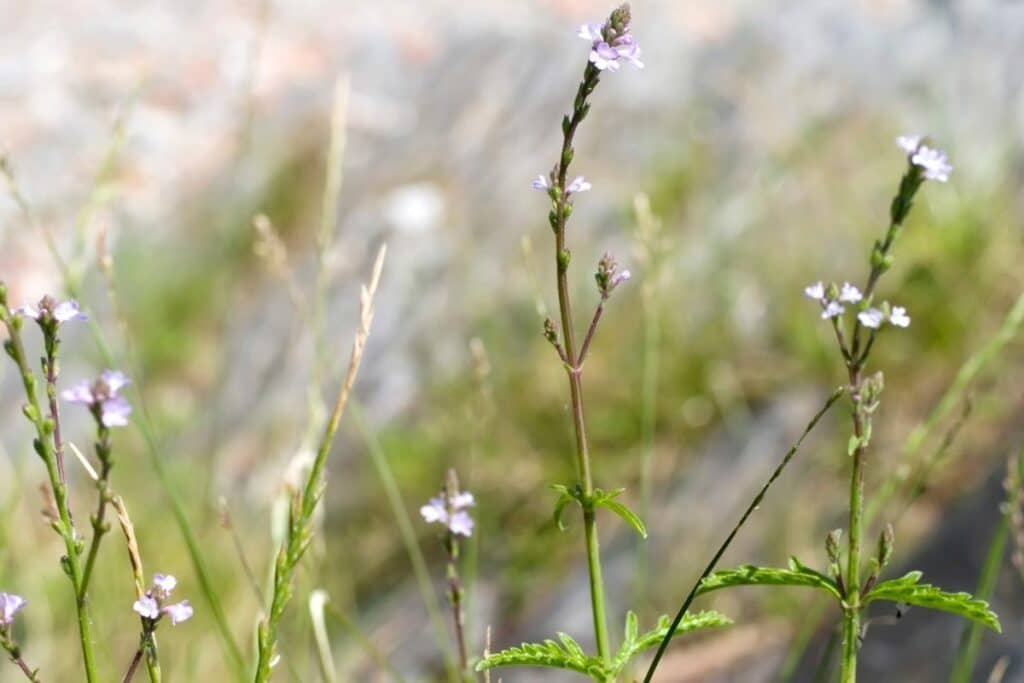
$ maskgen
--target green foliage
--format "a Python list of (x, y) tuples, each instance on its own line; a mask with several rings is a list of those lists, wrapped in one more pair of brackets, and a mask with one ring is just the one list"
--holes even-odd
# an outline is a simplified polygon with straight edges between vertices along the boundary
[(582, 507), (589, 508), (604, 507), (619, 516), (631, 526), (642, 538), (647, 539), (646, 529), (641, 519), (625, 505), (614, 499), (623, 493), (625, 489), (618, 489), (611, 491), (595, 488), (592, 495), (587, 497), (579, 486), (572, 488), (557, 484), (550, 487), (560, 494), (555, 506), (553, 517), (555, 523), (559, 530), (565, 531), (566, 527), (562, 520), (565, 508), (574, 501), (579, 502)]
[(605, 492), (600, 489), (595, 489), (594, 497), (591, 502), (594, 507), (603, 507), (611, 511), (620, 517), (630, 525), (643, 538), (647, 539), (647, 533), (644, 525), (640, 518), (631, 510), (628, 507), (614, 499), (622, 493), (625, 489), (619, 489), (609, 492)]
[(482, 671), (500, 666), (528, 666), (545, 667), (576, 671), (602, 682), (608, 680), (606, 667), (600, 659), (586, 655), (578, 643), (568, 634), (558, 633), (560, 643), (549, 639), (541, 643), (526, 643), (489, 655), (477, 664), (476, 671)]
[(946, 592), (933, 585), (919, 583), (922, 576), (921, 571), (911, 571), (902, 577), (883, 582), (874, 587), (865, 597), (864, 604), (877, 600), (885, 600), (928, 608), (953, 613), (982, 624), (1001, 633), (1001, 627), (997, 615), (990, 610), (987, 602), (976, 598), (965, 592)]
[(801, 586), (823, 589), (838, 600), (843, 599), (838, 587), (832, 579), (821, 573), (802, 565), (795, 557), (790, 557), (789, 569), (762, 567), (744, 565), (735, 569), (718, 571), (711, 574), (702, 581), (698, 594), (707, 593), (719, 589), (745, 585), (778, 585)]
[[(655, 628), (641, 635), (638, 631), (638, 618), (631, 610), (627, 615), (624, 641), (613, 661), (611, 668), (614, 675), (618, 675), (636, 655), (646, 650), (657, 646), (668, 634), (672, 622), (666, 614), (660, 617)], [(685, 616), (672, 635), (673, 637), (699, 629), (732, 625), (732, 620), (718, 612), (710, 610)]]
[[(527, 643), (489, 655), (476, 665), (477, 672), (501, 666), (530, 666), (554, 668), (575, 671), (602, 683), (615, 681), (631, 660), (640, 653), (658, 645), (668, 633), (671, 623), (667, 616), (660, 617), (654, 629), (640, 635), (637, 615), (630, 610), (626, 620), (624, 642), (610, 664), (606, 664), (596, 657), (588, 656), (572, 637), (564, 633), (558, 633), (559, 642), (550, 639), (540, 643)], [(733, 622), (727, 617), (715, 611), (705, 611), (686, 616), (673, 633), (673, 637), (699, 629), (729, 625)]]

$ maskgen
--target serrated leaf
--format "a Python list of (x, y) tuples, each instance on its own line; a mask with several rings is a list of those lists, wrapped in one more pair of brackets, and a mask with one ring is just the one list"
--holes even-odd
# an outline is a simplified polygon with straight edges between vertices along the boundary
[[(665, 637), (671, 625), (669, 617), (663, 615), (659, 619), (655, 628), (639, 636), (636, 635), (636, 615), (630, 611), (627, 615), (626, 634), (626, 639), (613, 661), (611, 667), (612, 676), (617, 676), (636, 655), (660, 644)], [(699, 629), (732, 625), (732, 620), (718, 612), (710, 610), (686, 615), (675, 630), (672, 637), (676, 637)], [(629, 637), (632, 631), (633, 637)]]
[(976, 598), (965, 592), (946, 592), (933, 585), (919, 583), (923, 573), (917, 571), (912, 571), (902, 577), (879, 583), (864, 598), (865, 604), (875, 600), (885, 600), (949, 612), (980, 623), (1000, 633), (1001, 626), (997, 615), (990, 610), (987, 602)]
[(614, 500), (610, 497), (596, 498), (593, 505), (597, 506), (604, 507), (616, 514), (629, 524), (642, 538), (647, 539), (647, 534), (646, 529), (641, 519), (635, 513), (622, 503)]
[(565, 633), (559, 633), (561, 644), (550, 639), (540, 643), (527, 643), (498, 652), (490, 654), (479, 662), (475, 666), (476, 671), (482, 671), (501, 666), (521, 666), (544, 667), (575, 671), (602, 683), (610, 679), (611, 674), (600, 659), (586, 655), (576, 641)]
[(822, 589), (832, 595), (838, 600), (842, 599), (837, 585), (832, 579), (803, 565), (795, 558), (791, 558), (789, 569), (762, 567), (746, 565), (734, 569), (717, 571), (711, 574), (702, 581), (698, 594), (702, 594), (729, 587), (748, 585), (779, 585), (802, 586)]

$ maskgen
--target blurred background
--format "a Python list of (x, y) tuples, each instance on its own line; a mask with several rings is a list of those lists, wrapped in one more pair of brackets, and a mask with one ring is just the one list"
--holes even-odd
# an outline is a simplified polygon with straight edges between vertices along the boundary
[[(444, 554), (437, 531), (416, 514), (453, 466), (477, 499), (477, 531), (465, 552), (470, 647), (480, 654), (488, 626), (494, 649), (567, 631), (589, 647), (591, 628), (579, 521), (563, 534), (552, 524), (553, 484), (573, 482), (572, 439), (563, 369), (540, 334), (543, 316), (557, 308), (546, 200), (528, 185), (556, 161), (560, 129), (588, 55), (575, 27), (606, 16), (613, 6), (592, 0), (146, 1), (1, 2), (0, 139), (6, 175), (0, 202), (0, 271), (14, 306), (49, 294), (77, 294), (96, 326), (65, 327), (62, 377), (68, 385), (114, 363), (133, 377), (137, 427), (116, 432), (113, 483), (132, 513), (147, 570), (174, 573), (197, 618), (159, 636), (167, 680), (229, 680), (234, 651), (249, 662), (287, 484), (314, 445), (344, 368), (358, 316), (358, 290), (381, 243), (389, 247), (364, 366), (330, 460), (321, 535), (301, 572), (285, 622), (277, 680), (322, 681), (307, 598), (322, 588), (336, 681), (446, 680), (423, 594), (443, 603)], [(580, 135), (574, 165), (595, 187), (578, 198), (569, 234), (578, 326), (596, 303), (592, 268), (607, 249), (635, 276), (611, 301), (587, 362), (585, 393), (597, 486), (627, 489), (622, 499), (643, 514), (651, 533), (646, 543), (611, 515), (601, 525), (614, 635), (631, 605), (646, 624), (676, 609), (720, 539), (844, 374), (830, 332), (801, 288), (816, 279), (863, 282), (871, 244), (886, 228), (888, 205), (907, 162), (893, 141), (901, 133), (929, 133), (957, 168), (949, 183), (924, 186), (879, 294), (909, 308), (911, 328), (881, 335), (872, 360), (888, 385), (875, 426), (868, 491), (887, 490), (868, 544), (887, 520), (897, 525), (893, 575), (914, 567), (945, 589), (974, 591), (1000, 519), (1007, 457), (1020, 448), (1024, 348), (1019, 335), (1024, 154), (1024, 4), (1010, 1), (636, 0), (633, 25), (647, 68), (605, 74)], [(16, 633), (48, 680), (78, 680), (77, 645), (59, 540), (40, 515), (43, 470), (31, 449), (17, 374), (6, 360), (0, 371), (0, 589), (29, 597)], [(656, 679), (667, 681), (826, 681), (835, 608), (803, 590), (739, 589), (701, 598), (737, 625), (677, 641)], [(845, 407), (824, 419), (722, 562), (784, 564), (789, 554), (824, 570), (824, 534), (844, 523), (848, 469)], [(946, 681), (965, 624), (953, 616), (913, 609), (901, 618), (878, 609), (861, 655), (864, 681)], [(138, 641), (129, 566), (117, 529), (104, 542), (93, 610), (104, 679), (120, 677)], [(1024, 681), (1024, 586), (1009, 545), (991, 595), (1005, 632), (984, 634), (974, 680)], [(417, 584), (396, 504), (410, 516), (431, 586)], [(64, 409), (66, 437), (88, 453), (93, 439), (85, 410)], [(72, 504), (85, 521), (94, 496), (83, 470), (71, 462)], [(505, 682), (575, 680), (549, 671), (501, 670)], [(29, 356), (38, 355), (39, 334), (28, 331)]]

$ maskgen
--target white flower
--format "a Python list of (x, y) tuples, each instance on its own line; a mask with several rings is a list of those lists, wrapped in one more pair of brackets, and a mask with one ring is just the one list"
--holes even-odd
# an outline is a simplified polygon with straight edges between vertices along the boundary
[(153, 620), (157, 619), (160, 615), (160, 608), (157, 600), (153, 597), (147, 594), (133, 603), (133, 609), (142, 617)]
[(839, 296), (839, 301), (850, 303), (857, 303), (862, 300), (863, 296), (858, 288), (846, 281), (841, 288)]
[(838, 301), (829, 301), (825, 306), (822, 313), (822, 319), (828, 319), (836, 317), (844, 313), (845, 309)]
[(873, 329), (878, 329), (884, 321), (885, 317), (883, 311), (877, 308), (872, 307), (863, 311), (858, 314), (858, 319), (863, 326)]
[(618, 71), (620, 67), (619, 61), (620, 55), (618, 51), (605, 42), (599, 42), (594, 45), (590, 55), (590, 60), (598, 70), (602, 70)]
[(547, 177), (543, 175), (538, 175), (536, 179), (531, 184), (534, 189), (540, 190), (545, 192), (549, 190), (550, 186), (549, 181)]
[(898, 137), (896, 141), (900, 148), (909, 155), (915, 153), (920, 145), (922, 140), (922, 136), (910, 135), (904, 135)]
[(817, 301), (823, 302), (825, 298), (825, 289), (824, 284), (820, 281), (819, 281), (811, 285), (807, 286), (804, 290), (805, 295), (810, 298)]
[(937, 149), (922, 145), (911, 157), (911, 163), (923, 170), (925, 178), (942, 182), (946, 182), (953, 168), (948, 162), (946, 153)]
[(907, 315), (905, 307), (901, 307), (897, 306), (892, 308), (889, 318), (890, 323), (899, 327), (904, 328), (908, 327), (911, 321), (910, 317)]
[(467, 537), (471, 536), (474, 523), (474, 521), (466, 511), (458, 511), (453, 514), (448, 524), (450, 531), (454, 534), (462, 535)]
[(171, 620), (172, 626), (176, 625), (187, 620), (193, 616), (194, 611), (188, 600), (178, 603), (162, 607), (161, 612), (169, 616)]
[(583, 176), (577, 176), (569, 185), (566, 189), (567, 193), (574, 193), (589, 191), (592, 187), (591, 183), (587, 182)]

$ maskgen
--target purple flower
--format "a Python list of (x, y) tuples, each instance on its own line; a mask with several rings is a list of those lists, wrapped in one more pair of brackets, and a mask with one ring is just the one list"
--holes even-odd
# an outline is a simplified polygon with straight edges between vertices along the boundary
[(643, 63), (640, 59), (641, 50), (630, 32), (628, 8), (624, 12), (621, 8), (612, 15), (611, 22), (583, 24), (578, 30), (577, 35), (591, 43), (591, 52), (588, 60), (599, 70), (617, 71), (621, 67), (620, 60), (628, 61), (638, 68), (643, 68)]
[(877, 308), (872, 307), (863, 311), (858, 314), (858, 319), (863, 326), (873, 329), (878, 329), (885, 320), (885, 316), (883, 311)]
[(192, 617), (194, 612), (188, 600), (178, 603), (165, 606), (160, 611), (169, 616), (173, 626), (185, 621)]
[(578, 176), (567, 186), (566, 190), (567, 194), (589, 191), (592, 187), (591, 183), (587, 182), (583, 176)]
[(538, 175), (537, 177), (531, 184), (534, 189), (540, 190), (546, 192), (550, 190), (550, 181), (546, 176), (542, 175)]
[(144, 618), (154, 620), (159, 618), (160, 614), (160, 607), (157, 600), (152, 596), (147, 594), (133, 602), (133, 610)]
[(114, 370), (105, 370), (95, 382), (91, 383), (83, 381), (61, 392), (61, 397), (66, 401), (85, 405), (95, 412), (98, 411), (99, 418), (105, 427), (126, 426), (132, 410), (130, 405), (124, 397), (120, 396), (118, 392), (131, 381), (122, 372)]
[(470, 537), (474, 524), (472, 518), (465, 509), (476, 504), (473, 495), (468, 492), (460, 492), (453, 496), (450, 500), (446, 500), (444, 493), (437, 497), (431, 498), (427, 504), (421, 507), (420, 512), (425, 521), (429, 523), (440, 523), (445, 525), (451, 533)]
[(162, 598), (168, 597), (177, 585), (177, 579), (172, 575), (166, 575), (158, 573), (153, 576), (153, 587), (152, 592)]
[(6, 593), (0, 593), (0, 628), (6, 628), (10, 626), (15, 616), (27, 603), (25, 599), (18, 595)]
[(36, 306), (25, 305), (13, 310), (12, 314), (30, 318), (40, 323), (56, 322), (58, 324), (74, 320), (84, 320), (88, 317), (81, 311), (78, 303), (73, 300), (58, 302), (50, 296), (44, 296)]

